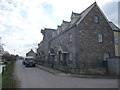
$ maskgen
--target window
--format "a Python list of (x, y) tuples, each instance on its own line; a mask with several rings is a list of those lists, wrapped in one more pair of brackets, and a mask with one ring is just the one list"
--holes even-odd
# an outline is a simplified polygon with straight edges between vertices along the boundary
[(58, 29), (57, 32), (58, 36), (60, 32)]
[(93, 18), (93, 22), (98, 23), (99, 22), (99, 18), (96, 14)]
[(60, 54), (60, 60), (63, 61), (63, 56), (64, 55)]
[(60, 43), (61, 46), (63, 42), (61, 38)]
[(73, 59), (72, 53), (69, 53), (69, 60), (72, 61)]
[(39, 57), (41, 55), (40, 51), (39, 53)]
[(69, 42), (72, 42), (72, 34), (70, 32), (69, 37)]
[(104, 60), (108, 60), (106, 59), (110, 58), (110, 54), (108, 53), (104, 53), (104, 57), (103, 55)]
[(118, 35), (115, 31), (114, 36), (114, 40), (115, 44), (118, 44)]
[(52, 32), (52, 38), (56, 37), (55, 36), (55, 32)]
[(46, 61), (48, 58), (46, 55), (45, 57)]
[(98, 42), (103, 42), (103, 36), (100, 32), (98, 35)]

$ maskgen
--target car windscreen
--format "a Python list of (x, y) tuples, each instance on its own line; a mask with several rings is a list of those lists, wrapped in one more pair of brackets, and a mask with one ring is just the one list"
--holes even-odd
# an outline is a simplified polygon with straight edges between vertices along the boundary
[(27, 58), (24, 60), (29, 60), (30, 61), (34, 59), (32, 58)]

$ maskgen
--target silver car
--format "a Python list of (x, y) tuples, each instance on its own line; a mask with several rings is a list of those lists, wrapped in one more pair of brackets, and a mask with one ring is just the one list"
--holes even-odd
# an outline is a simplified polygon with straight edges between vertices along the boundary
[(33, 57), (26, 57), (24, 61), (24, 65), (27, 67), (31, 67), (29, 66), (35, 67), (36, 65), (35, 61)]

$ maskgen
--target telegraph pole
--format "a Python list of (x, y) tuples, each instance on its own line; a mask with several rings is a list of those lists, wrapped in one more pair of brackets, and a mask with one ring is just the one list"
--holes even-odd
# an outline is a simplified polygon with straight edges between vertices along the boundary
[[(118, 82), (118, 86), (119, 90), (120, 90), (120, 71), (119, 73), (120, 69), (120, 62), (119, 64), (120, 60), (118, 57), (117, 62), (117, 70)], [(120, 0), (118, 3), (118, 26), (120, 29)]]
[(120, 0), (118, 3), (118, 26), (120, 29)]

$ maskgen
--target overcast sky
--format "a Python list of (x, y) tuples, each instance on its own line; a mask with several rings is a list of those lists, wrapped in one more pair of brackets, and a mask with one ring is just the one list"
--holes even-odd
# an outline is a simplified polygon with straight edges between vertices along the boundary
[[(40, 32), (41, 29), (47, 28), (51, 28), (56, 29), (58, 24), (59, 26), (62, 22), (62, 20), (69, 21), (70, 21), (70, 18), (72, 11), (78, 13), (80, 13), (93, 3), (96, 1), (94, 0), (0, 0), (0, 37), (2, 37), (2, 38), (1, 42), (5, 45), (3, 46), (5, 50), (12, 54), (18, 54), (24, 56), (30, 49), (34, 49), (34, 51), (38, 44), (42, 39), (43, 37), (41, 33)], [(110, 21), (111, 21), (117, 25), (118, 21), (118, 3), (116, 3), (120, 0), (96, 0), (98, 5)]]

